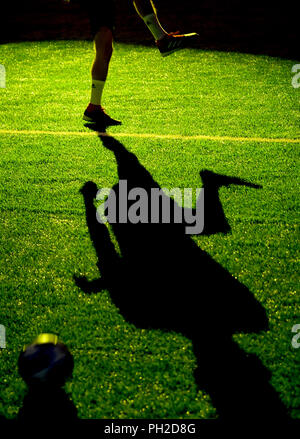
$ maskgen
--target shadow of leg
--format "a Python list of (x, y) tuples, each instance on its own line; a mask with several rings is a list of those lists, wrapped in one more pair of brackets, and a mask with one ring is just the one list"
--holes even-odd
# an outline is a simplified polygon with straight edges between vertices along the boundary
[(236, 177), (230, 177), (223, 175), (217, 174), (211, 171), (206, 170), (202, 170), (200, 174), (205, 191), (204, 206), (204, 229), (202, 234), (207, 235), (211, 235), (217, 233), (229, 233), (231, 229), (224, 212), (219, 196), (219, 188), (223, 186), (227, 187), (232, 184), (237, 185), (245, 186), (257, 189), (261, 188), (261, 186), (246, 181)]

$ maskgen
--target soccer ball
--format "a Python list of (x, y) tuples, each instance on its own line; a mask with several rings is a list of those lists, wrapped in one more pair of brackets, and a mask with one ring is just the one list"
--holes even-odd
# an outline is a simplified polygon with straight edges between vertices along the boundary
[(68, 378), (72, 375), (74, 364), (73, 358), (69, 350), (63, 343), (58, 341), (57, 335), (44, 333), (39, 335), (30, 345), (25, 346), (19, 357), (18, 364), (19, 373), (28, 386), (32, 387), (44, 385), (58, 387), (63, 386)]

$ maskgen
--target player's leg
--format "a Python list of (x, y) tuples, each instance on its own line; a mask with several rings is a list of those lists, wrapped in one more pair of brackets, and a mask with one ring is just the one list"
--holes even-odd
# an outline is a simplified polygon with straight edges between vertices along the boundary
[(107, 27), (102, 26), (97, 32), (94, 38), (95, 53), (95, 57), (92, 65), (91, 74), (92, 77), (90, 102), (84, 114), (84, 120), (92, 121), (94, 115), (101, 110), (101, 103), (103, 91), (108, 72), (109, 64), (113, 50), (113, 40), (112, 31)]
[(188, 34), (179, 34), (179, 32), (167, 33), (163, 28), (158, 20), (157, 11), (153, 0), (132, 0), (136, 10), (145, 23), (148, 28), (152, 34), (156, 42), (156, 44), (162, 56), (166, 56), (176, 51), (184, 48), (189, 46), (194, 39), (198, 37), (198, 34), (194, 33)]
[(87, 121), (97, 123), (102, 126), (113, 125), (119, 125), (120, 122), (111, 118), (105, 113), (101, 104), (103, 91), (108, 72), (109, 65), (113, 50), (114, 9), (113, 0), (107, 0), (100, 2), (97, 0), (89, 0), (84, 4), (87, 8), (90, 19), (92, 32), (94, 36), (95, 57), (92, 65), (91, 74), (92, 78), (90, 103), (84, 113), (83, 119)]
[(162, 27), (158, 19), (157, 11), (153, 2), (149, 0), (133, 0), (134, 6), (138, 14), (142, 19), (152, 34), (155, 40), (157, 41), (161, 39), (167, 35), (167, 33)]
[(100, 81), (105, 81), (107, 77), (108, 72), (109, 64), (113, 51), (113, 35), (111, 29), (102, 26), (96, 34), (94, 39), (95, 53), (95, 57), (92, 66), (91, 72), (93, 80)]

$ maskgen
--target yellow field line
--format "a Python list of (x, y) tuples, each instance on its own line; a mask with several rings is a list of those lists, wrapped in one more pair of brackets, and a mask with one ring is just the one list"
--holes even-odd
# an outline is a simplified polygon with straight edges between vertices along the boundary
[[(294, 138), (276, 138), (254, 137), (250, 137), (209, 135), (200, 134), (198, 135), (163, 134), (147, 133), (111, 133), (112, 136), (117, 137), (148, 138), (158, 139), (189, 140), (205, 140), (222, 141), (245, 142), (281, 143), (300, 143), (300, 138), (292, 139)], [(65, 136), (74, 136), (85, 137), (90, 136), (96, 132), (90, 131), (68, 131), (34, 130), (18, 130), (0, 129), (0, 135), (42, 135)]]

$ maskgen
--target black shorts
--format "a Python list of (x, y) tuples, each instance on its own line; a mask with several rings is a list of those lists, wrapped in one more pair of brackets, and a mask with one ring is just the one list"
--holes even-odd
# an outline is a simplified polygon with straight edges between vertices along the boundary
[(108, 27), (113, 33), (115, 26), (115, 4), (114, 0), (80, 0), (80, 3), (83, 8), (86, 9), (90, 20), (91, 31), (93, 38), (101, 27)]

